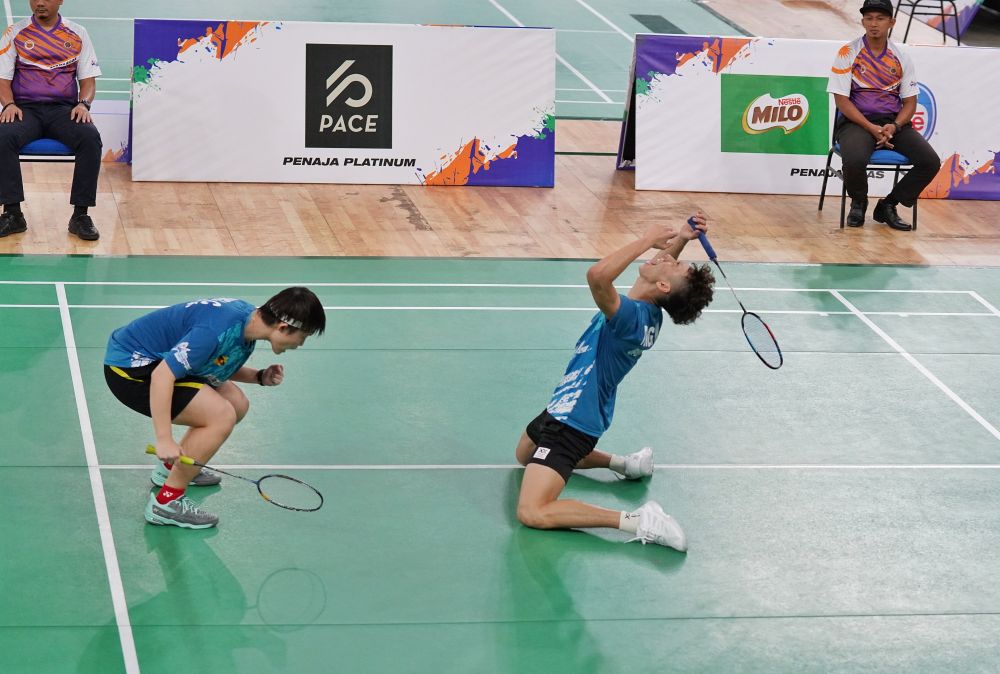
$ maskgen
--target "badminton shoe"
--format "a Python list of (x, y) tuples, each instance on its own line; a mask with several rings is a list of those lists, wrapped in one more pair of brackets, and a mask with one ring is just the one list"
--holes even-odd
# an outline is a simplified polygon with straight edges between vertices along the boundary
[[(212, 472), (200, 471), (188, 485), (201, 487), (218, 485), (221, 481), (221, 476)], [(150, 478), (151, 482), (158, 487), (162, 487), (165, 483), (169, 475), (169, 471), (163, 466), (162, 462), (157, 461), (156, 465), (152, 471)]]
[(653, 472), (654, 468), (652, 457), (652, 449), (649, 447), (645, 447), (638, 451), (624, 456), (624, 475), (626, 479), (635, 480), (651, 476)]
[(656, 501), (649, 501), (634, 512), (639, 515), (639, 521), (635, 537), (628, 542), (639, 540), (644, 544), (653, 543), (675, 549), (682, 552), (687, 551), (687, 543), (685, 534), (674, 518), (664, 512), (661, 506)]
[(218, 522), (218, 516), (202, 510), (190, 499), (186, 495), (164, 504), (157, 502), (155, 489), (150, 494), (145, 513), (146, 522), (156, 525), (170, 525), (192, 529), (202, 529), (216, 526)]

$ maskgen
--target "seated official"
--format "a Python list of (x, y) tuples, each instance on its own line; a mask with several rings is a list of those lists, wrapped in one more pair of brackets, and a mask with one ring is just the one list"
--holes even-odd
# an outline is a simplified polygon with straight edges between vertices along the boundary
[(90, 107), (96, 91), (96, 78), (102, 74), (86, 29), (75, 22), (64, 20), (58, 12), (63, 0), (31, 0), (32, 16), (8, 27), (0, 37), (0, 199), (5, 211), (0, 216), (0, 238), (26, 231), (27, 223), (21, 208), (24, 196), (19, 156), (21, 148), (29, 142), (45, 137), (54, 139), (69, 147), (75, 155), (75, 167), (70, 198), (74, 211), (68, 225), (69, 233), (89, 241), (99, 239), (99, 233), (88, 213), (88, 208), (95, 205), (102, 150), (100, 135), (90, 116)]
[(913, 227), (901, 219), (896, 210), (898, 204), (913, 208), (922, 190), (937, 176), (941, 162), (936, 152), (910, 123), (916, 110), (918, 91), (916, 75), (912, 61), (900, 47), (888, 39), (888, 33), (895, 23), (892, 1), (888, 0), (865, 0), (861, 10), (864, 35), (839, 49), (829, 80), (828, 91), (833, 94), (840, 114), (834, 131), (835, 140), (839, 142), (843, 164), (843, 179), (852, 204), (846, 221), (849, 227), (863, 226), (868, 200), (867, 166), (873, 152), (879, 148), (893, 149), (909, 158), (913, 167), (885, 198), (878, 200), (872, 214), (875, 220), (898, 230), (909, 231)]

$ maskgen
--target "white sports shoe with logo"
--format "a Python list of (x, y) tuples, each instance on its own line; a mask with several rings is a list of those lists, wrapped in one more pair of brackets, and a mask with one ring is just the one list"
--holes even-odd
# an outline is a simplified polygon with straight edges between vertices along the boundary
[(645, 477), (651, 476), (654, 470), (654, 466), (652, 456), (652, 449), (644, 446), (641, 450), (624, 456), (624, 475), (626, 479), (635, 480)]
[(649, 501), (634, 512), (639, 515), (639, 521), (635, 537), (628, 542), (639, 540), (644, 544), (653, 543), (675, 549), (682, 552), (687, 551), (687, 543), (685, 534), (674, 518), (664, 512), (661, 506), (656, 501)]

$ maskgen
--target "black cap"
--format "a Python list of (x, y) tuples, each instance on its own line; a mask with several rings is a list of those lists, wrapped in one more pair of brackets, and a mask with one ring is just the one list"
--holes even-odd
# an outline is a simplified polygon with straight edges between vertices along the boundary
[(859, 11), (863, 14), (870, 11), (880, 11), (892, 17), (894, 14), (894, 8), (891, 0), (864, 0), (863, 5)]

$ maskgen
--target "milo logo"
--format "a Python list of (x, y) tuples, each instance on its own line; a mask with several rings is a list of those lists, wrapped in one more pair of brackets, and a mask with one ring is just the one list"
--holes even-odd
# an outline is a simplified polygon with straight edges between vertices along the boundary
[(721, 135), (721, 152), (799, 155), (826, 155), (829, 150), (831, 137), (830, 129), (829, 96), (826, 91), (827, 77), (782, 76), (778, 75), (749, 75), (724, 73), (720, 75), (721, 85), (720, 109)]
[(769, 94), (761, 95), (750, 103), (744, 112), (742, 122), (744, 131), (749, 134), (757, 134), (764, 133), (772, 129), (782, 129), (787, 135), (803, 127), (809, 116), (809, 102), (805, 95), (794, 93), (776, 99)]

